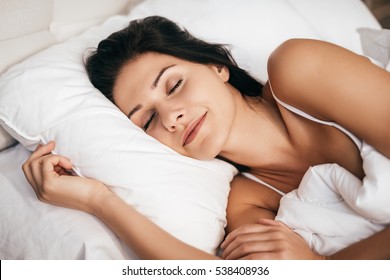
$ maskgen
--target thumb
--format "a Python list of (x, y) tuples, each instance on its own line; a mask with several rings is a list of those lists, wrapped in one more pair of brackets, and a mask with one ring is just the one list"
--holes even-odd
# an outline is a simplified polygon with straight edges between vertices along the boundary
[(57, 155), (53, 155), (46, 158), (45, 159), (42, 163), (42, 172), (45, 174), (51, 174), (52, 171), (55, 171), (55, 167), (58, 166), (67, 170), (72, 168), (73, 166), (71, 162), (68, 158), (61, 156)]

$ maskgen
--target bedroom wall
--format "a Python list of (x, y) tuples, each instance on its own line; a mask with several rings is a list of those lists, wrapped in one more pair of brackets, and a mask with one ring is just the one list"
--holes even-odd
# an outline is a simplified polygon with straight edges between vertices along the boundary
[(378, 20), (382, 26), (382, 27), (386, 29), (390, 29), (390, 0), (364, 0), (365, 3), (372, 12), (374, 15)]

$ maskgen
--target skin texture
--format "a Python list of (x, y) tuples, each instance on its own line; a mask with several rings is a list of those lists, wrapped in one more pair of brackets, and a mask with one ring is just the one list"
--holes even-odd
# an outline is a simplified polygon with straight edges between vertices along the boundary
[[(115, 103), (127, 116), (135, 108), (142, 106), (139, 110), (133, 113), (131, 120), (140, 127), (144, 127), (153, 116), (146, 132), (163, 143), (184, 155), (200, 159), (211, 159), (218, 155), (222, 147), (227, 140), (233, 122), (235, 118), (236, 105), (235, 96), (229, 92), (235, 89), (226, 86), (229, 74), (225, 68), (219, 69), (214, 66), (208, 66), (192, 63), (170, 56), (153, 53), (147, 53), (126, 65), (119, 75), (113, 94)], [(205, 115), (206, 120), (195, 140), (189, 144), (184, 144), (185, 131)], [(166, 69), (163, 74), (159, 76), (161, 69)], [(159, 77), (157, 85), (154, 83)]]
[[(212, 65), (201, 65), (179, 60), (173, 57), (150, 53), (128, 63), (121, 73), (114, 89), (114, 101), (126, 115), (132, 111), (131, 120), (142, 128), (149, 122), (146, 132), (182, 154), (201, 159), (207, 159), (219, 155), (234, 162), (248, 166), (252, 174), (286, 192), (295, 189), (308, 167), (318, 164), (332, 162), (339, 164), (360, 178), (364, 177), (359, 151), (349, 137), (335, 128), (315, 123), (294, 114), (277, 104), (272, 96), (271, 88), (279, 99), (325, 121), (335, 121), (390, 158), (390, 110), (390, 75), (364, 58), (337, 46), (320, 41), (295, 39), (286, 42), (276, 49), (270, 58), (268, 66), (269, 82), (264, 86), (263, 98), (259, 101), (243, 98), (237, 90), (227, 83), (229, 72), (223, 67)], [(50, 154), (55, 144), (50, 143), (34, 152), (23, 167), (27, 178), (41, 200), (63, 206), (82, 210), (94, 214), (104, 222), (143, 258), (166, 259), (191, 258), (216, 258), (177, 240), (153, 224), (117, 197), (103, 184), (94, 180), (70, 176), (64, 172), (71, 167), (65, 158)], [(229, 235), (221, 246), (225, 249), (222, 257), (229, 259), (321, 259), (325, 257), (314, 254), (303, 239), (282, 223), (272, 220), (279, 206), (280, 195), (265, 186), (238, 175), (233, 181), (227, 211)], [(386, 229), (327, 258), (347, 259), (390, 259), (390, 229)], [(192, 131), (194, 122), (198, 133), (187, 143), (188, 130)], [(146, 228), (153, 238), (144, 241), (143, 233)], [(164, 67), (170, 67), (160, 76), (159, 83), (154, 83)], [(133, 108), (140, 108), (136, 113)]]

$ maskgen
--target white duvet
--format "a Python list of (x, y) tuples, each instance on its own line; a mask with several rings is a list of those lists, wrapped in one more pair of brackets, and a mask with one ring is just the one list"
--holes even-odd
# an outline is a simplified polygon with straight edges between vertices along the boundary
[(329, 255), (345, 247), (369, 236), (381, 230), (390, 223), (390, 160), (363, 142), (361, 153), (365, 175), (364, 179), (360, 180), (343, 168), (336, 164), (325, 164), (312, 167), (308, 170), (303, 178), (299, 188), (285, 195), (282, 199), (276, 219), (282, 221), (299, 234), (308, 242), (312, 249), (322, 255)]

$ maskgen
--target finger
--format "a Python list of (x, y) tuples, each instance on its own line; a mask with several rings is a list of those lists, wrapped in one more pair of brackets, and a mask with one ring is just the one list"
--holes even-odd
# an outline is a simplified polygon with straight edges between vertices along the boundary
[[(222, 254), (222, 258), (226, 258), (227, 257), (233, 252), (245, 244), (245, 246), (250, 246), (249, 244), (255, 242), (261, 242), (266, 241), (270, 239), (269, 234), (260, 232), (256, 232), (256, 233), (243, 234), (238, 236), (231, 242), (227, 245)], [(249, 250), (249, 247), (248, 248), (244, 248), (245, 250)]]
[[(272, 259), (279, 259), (283, 258), (281, 253), (283, 248), (283, 241), (281, 244), (280, 240), (274, 239), (272, 233), (266, 233), (262, 234), (263, 238), (256, 241), (247, 242), (239, 245), (227, 255), (226, 255), (225, 259), (232, 259), (249, 258), (249, 255), (254, 254), (260, 254), (258, 255), (268, 256), (265, 258)], [(271, 258), (271, 254), (273, 257)]]
[(43, 146), (42, 144), (38, 144), (34, 151), (36, 151)]
[(70, 171), (63, 168), (59, 166), (55, 166), (54, 169), (55, 172), (59, 175), (72, 175)]
[[(39, 191), (42, 183), (41, 172), (41, 166), (42, 158), (37, 159), (33, 160), (28, 164), (28, 169), (30, 172), (31, 180), (34, 184), (36, 188), (37, 191)], [(31, 182), (30, 183), (31, 185)]]
[(51, 141), (46, 144), (47, 145), (41, 145), (43, 146), (37, 147), (37, 148), (31, 155), (29, 159), (31, 161), (48, 154), (52, 152), (55, 146), (55, 142), (53, 141)]
[(272, 219), (263, 218), (259, 218), (258, 221), (258, 223), (266, 225), (277, 225), (277, 221), (276, 221)]
[(222, 258), (226, 258), (228, 256), (243, 244), (248, 244), (248, 243), (261, 240), (260, 234), (254, 233), (252, 234), (243, 234), (238, 236), (227, 245), (224, 249), (221, 256)]
[(73, 167), (73, 165), (70, 159), (66, 157), (62, 156), (56, 156), (58, 157), (58, 161), (57, 166), (62, 168), (63, 171), (67, 171), (72, 169)]
[(259, 219), (259, 224), (260, 224), (273, 227), (281, 227), (285, 229), (290, 229), (286, 224), (280, 221), (271, 219)]
[(49, 177), (54, 175), (58, 176), (62, 174), (57, 173), (56, 169), (60, 168), (63, 169), (70, 169), (73, 167), (71, 162), (68, 158), (58, 155), (51, 155), (44, 157), (41, 164), (41, 175), (44, 180), (51, 178)]
[[(31, 164), (36, 158), (36, 153), (34, 156), (33, 154), (35, 153), (32, 153), (28, 159), (23, 163), (22, 168), (22, 169), (24, 173), (26, 178), (29, 182), (31, 184), (33, 183), (31, 171)], [(34, 151), (35, 152), (41, 148), (42, 146), (42, 144), (38, 144)]]
[(242, 244), (241, 244), (232, 251), (227, 255), (225, 257), (226, 260), (244, 259), (244, 258), (248, 259), (254, 254), (258, 254), (258, 255), (262, 254), (267, 253), (267, 254), (274, 249), (272, 244), (274, 243), (271, 239), (271, 241), (266, 240), (268, 241), (256, 241), (246, 242)]
[[(66, 172), (58, 172), (58, 170), (64, 170), (72, 167), (70, 160), (65, 157), (56, 155), (49, 154), (36, 159), (30, 162), (29, 167), (29, 173), (30, 183), (34, 184), (35, 189), (39, 196), (44, 192), (44, 187), (43, 185), (45, 180), (49, 180), (51, 175), (62, 175)], [(51, 162), (53, 164), (44, 164)]]
[(279, 225), (283, 224), (282, 222), (277, 220), (264, 218), (259, 218), (258, 221), (258, 223), (266, 225)]
[(246, 224), (242, 226), (241, 226), (230, 233), (227, 236), (221, 245), (221, 248), (225, 248), (228, 244), (232, 242), (237, 236), (250, 233), (260, 232), (264, 232), (268, 231), (270, 227), (266, 225), (260, 224)]
[(23, 164), (22, 168), (26, 178), (30, 185), (32, 187), (36, 194), (37, 194), (37, 186), (36, 182), (32, 173), (31, 166), (25, 163), (26, 164)]

